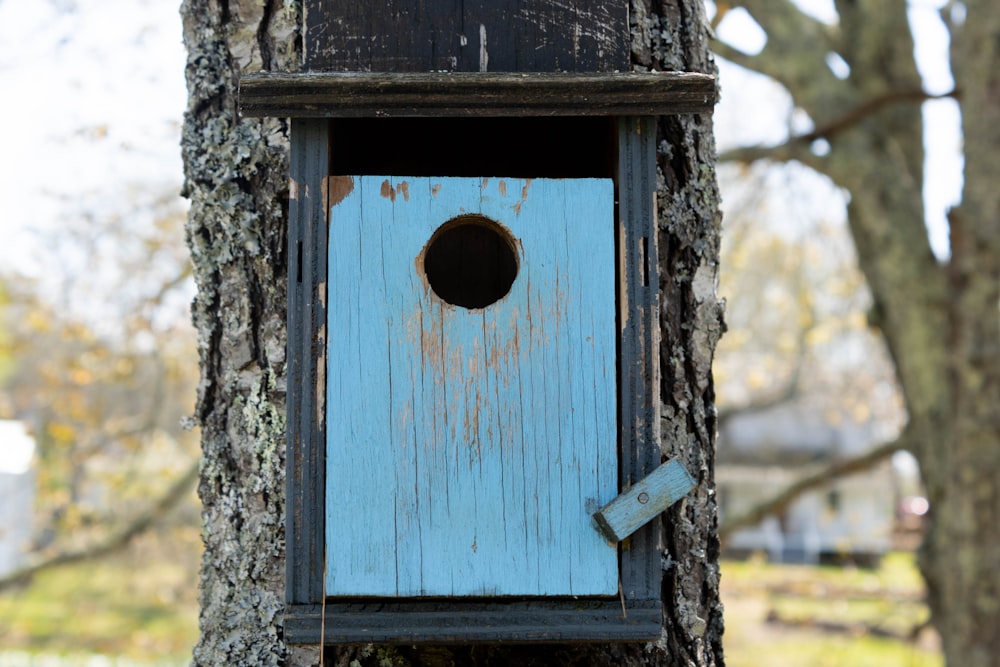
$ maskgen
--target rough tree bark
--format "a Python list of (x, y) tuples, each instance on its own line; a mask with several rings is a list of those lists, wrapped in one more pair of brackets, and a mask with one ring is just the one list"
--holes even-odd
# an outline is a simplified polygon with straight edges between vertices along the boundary
[[(830, 29), (798, 11), (792, 3), (749, 0), (731, 4), (744, 6), (768, 33), (767, 47), (753, 58), (721, 45), (720, 54), (779, 80), (815, 121), (817, 130), (774, 149), (738, 150), (728, 158), (798, 160), (826, 174), (850, 192), (848, 216), (859, 259), (874, 299), (870, 321), (884, 333), (910, 418), (899, 443), (917, 455), (932, 507), (931, 523), (920, 558), (933, 616), (948, 665), (979, 666), (1000, 664), (1000, 590), (994, 570), (1000, 559), (1000, 490), (995, 482), (1000, 466), (1000, 424), (996, 410), (1000, 396), (1000, 195), (996, 185), (1000, 159), (996, 149), (1000, 135), (1000, 78), (994, 66), (1000, 53), (1000, 11), (991, 0), (963, 2), (964, 20), (952, 24), (952, 62), (961, 103), (965, 144), (965, 183), (961, 207), (950, 212), (951, 258), (940, 263), (932, 253), (924, 223), (923, 129), (919, 103), (928, 98), (916, 68), (906, 4), (866, 0), (836, 1), (840, 25)], [(834, 78), (824, 59), (830, 50), (843, 56), (851, 72), (843, 82)], [(830, 153), (821, 157), (811, 150), (812, 141), (822, 138), (830, 142)]]
[(922, 459), (924, 476), (930, 488), (935, 521), (925, 549), (924, 568), (930, 584), (932, 606), (948, 664), (975, 667), (1000, 664), (1000, 581), (995, 570), (1000, 560), (1000, 422), (997, 410), (1000, 400), (1000, 194), (997, 184), (1000, 168), (1000, 77), (995, 64), (1000, 60), (1000, 8), (988, 0), (966, 1), (967, 16), (964, 25), (953, 27), (953, 65), (957, 87), (961, 93), (965, 165), (965, 181), (961, 206), (950, 214), (952, 256), (948, 266), (947, 328), (943, 333), (947, 367), (944, 377), (949, 392), (943, 438), (926, 444)]
[[(263, 70), (296, 71), (300, 56), (301, 6), (289, 0), (185, 0), (183, 7), (189, 98), (183, 137), (183, 151), (191, 213), (187, 231), (199, 291), (192, 310), (199, 337), (202, 376), (197, 413), (202, 429), (204, 460), (199, 490), (203, 503), (205, 553), (201, 571), (201, 637), (193, 655), (197, 665), (317, 665), (319, 650), (288, 647), (282, 642), (284, 473), (284, 435), (287, 154), (287, 125), (284, 121), (239, 119), (235, 112), (235, 83), (240, 73)], [(663, 453), (683, 459), (699, 486), (664, 518), (664, 635), (657, 645), (486, 647), (359, 647), (327, 652), (326, 664), (431, 664), (535, 664), (722, 665), (722, 611), (718, 596), (719, 571), (713, 472), (715, 419), (711, 365), (715, 344), (723, 329), (721, 308), (715, 293), (719, 228), (718, 197), (713, 166), (714, 146), (710, 116), (662, 118), (659, 124), (659, 190), (663, 384)], [(713, 71), (701, 0), (634, 1), (631, 6), (633, 66), (637, 69)]]

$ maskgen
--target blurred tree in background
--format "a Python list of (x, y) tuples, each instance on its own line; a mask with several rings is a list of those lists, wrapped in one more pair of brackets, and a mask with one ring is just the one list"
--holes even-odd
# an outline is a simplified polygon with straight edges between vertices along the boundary
[[(5, 432), (19, 435), (23, 424), (36, 443), (31, 469), (2, 476), (1, 504), (18, 525), (0, 525), (5, 557), (0, 575), (0, 664), (19, 664), (9, 650), (94, 652), (135, 657), (188, 656), (194, 640), (200, 518), (193, 484), (199, 455), (197, 432), (188, 430), (197, 384), (197, 352), (188, 309), (194, 292), (183, 228), (187, 207), (179, 195), (182, 177), (178, 143), (184, 103), (183, 48), (178, 4), (144, 0), (123, 3), (98, 0), (1, 0), (0, 5), (0, 86), (11, 103), (0, 108), (0, 118), (8, 128), (0, 170), (0, 201), (4, 202), (0, 251), (0, 419), (21, 422), (4, 425)], [(0, 455), (24, 448), (0, 436)], [(90, 663), (77, 654), (65, 664)]]
[(773, 183), (770, 173), (743, 169), (726, 173), (725, 233), (723, 248), (720, 292), (726, 296), (728, 333), (722, 340), (714, 369), (720, 397), (720, 421), (724, 423), (734, 415), (800, 401), (807, 401), (836, 420), (834, 413), (848, 413), (858, 421), (877, 421), (886, 434), (895, 437), (901, 418), (899, 401), (893, 390), (893, 369), (880, 335), (869, 327), (865, 315), (872, 302), (846, 227), (838, 215), (814, 206), (796, 207), (796, 200), (808, 200), (822, 184), (803, 182), (799, 176)]
[(791, 0), (750, 0), (716, 3), (715, 26), (736, 10), (745, 11), (766, 33), (766, 45), (753, 56), (721, 41), (716, 48), (723, 57), (778, 81), (792, 97), (795, 114), (805, 124), (776, 145), (745, 147), (723, 153), (723, 160), (743, 162), (797, 162), (825, 175), (848, 192), (848, 222), (871, 295), (870, 324), (881, 332), (894, 365), (909, 418), (894, 448), (906, 448), (918, 458), (932, 508), (930, 529), (923, 548), (921, 566), (929, 588), (930, 604), (949, 665), (994, 665), (1000, 652), (1000, 583), (993, 572), (1000, 559), (1000, 426), (995, 413), (1000, 400), (1000, 190), (995, 186), (1000, 170), (1000, 74), (995, 66), (1000, 58), (1000, 7), (988, 0), (949, 3), (943, 16), (951, 38), (955, 90), (944, 94), (961, 101), (965, 164), (962, 203), (949, 213), (950, 257), (935, 258), (925, 225), (924, 129), (920, 104), (937, 96), (926, 91), (915, 61), (908, 3), (861, 0), (836, 0), (836, 20), (826, 23), (803, 11)]
[[(0, 372), (0, 418), (17, 419), (27, 425), (36, 442), (38, 533), (29, 562), (35, 565), (104, 550), (112, 543), (122, 547), (140, 519), (144, 530), (148, 525), (147, 512), (169, 497), (168, 509), (185, 497), (172, 484), (192, 489), (197, 457), (197, 440), (182, 424), (191, 412), (197, 379), (193, 333), (183, 308), (172, 302), (173, 292), (190, 293), (190, 267), (183, 248), (184, 209), (175, 197), (153, 197), (151, 208), (123, 214), (86, 213), (66, 224), (48, 245), (55, 254), (80, 255), (86, 260), (82, 273), (52, 273), (55, 282), (44, 287), (23, 276), (0, 274), (4, 302), (0, 308)], [(147, 218), (149, 224), (135, 225), (137, 218)]]
[[(9, 272), (0, 275), (0, 418), (22, 421), (35, 441), (35, 531), (22, 567), (0, 576), (0, 591), (32, 584), (33, 591), (24, 604), (2, 609), (12, 645), (65, 645), (59, 638), (77, 636), (74, 649), (93, 650), (103, 647), (114, 653), (133, 651), (136, 638), (125, 629), (143, 621), (138, 605), (163, 611), (185, 598), (193, 604), (197, 549), (198, 513), (193, 491), (198, 467), (197, 435), (188, 428), (197, 382), (196, 349), (185, 303), (191, 292), (190, 267), (183, 244), (184, 208), (176, 196), (152, 196), (137, 190), (133, 209), (117, 213), (92, 210), (72, 219), (46, 245), (54, 255), (67, 254), (67, 263), (46, 275), (46, 283)], [(122, 622), (119, 635), (99, 623), (90, 629), (86, 617), (66, 617), (62, 630), (53, 634), (48, 622), (40, 623), (32, 601), (52, 587), (52, 581), (61, 581), (71, 599), (77, 589), (84, 600), (100, 595), (106, 604), (96, 615), (107, 619), (118, 613), (133, 620)], [(146, 578), (153, 593), (128, 601), (138, 578)], [(73, 574), (48, 575), (53, 566), (90, 563)], [(95, 591), (72, 578), (86, 575), (104, 583)], [(155, 644), (178, 650), (169, 636)], [(182, 652), (194, 638), (181, 632)], [(84, 265), (81, 273), (65, 270), (69, 263)], [(18, 619), (36, 619), (18, 632)], [(107, 578), (108, 567), (120, 576)], [(187, 562), (187, 576), (177, 567)]]
[[(880, 479), (888, 485), (895, 480), (885, 459), (900, 448), (896, 439), (906, 417), (883, 338), (867, 324), (866, 313), (872, 302), (845, 222), (838, 213), (816, 205), (817, 192), (828, 198), (831, 188), (800, 165), (790, 166), (791, 176), (776, 169), (735, 168), (723, 169), (726, 232), (723, 239), (720, 293), (727, 299), (727, 334), (720, 343), (714, 369), (719, 399), (719, 491), (725, 498), (720, 535), (725, 545), (739, 530), (753, 527), (767, 516), (788, 517), (790, 506), (808, 492), (833, 492), (838, 477), (880, 465)], [(861, 537), (876, 524), (883, 527), (887, 541), (892, 529), (893, 508), (890, 502), (879, 508), (874, 497), (868, 501), (874, 517), (867, 531), (860, 520), (854, 520), (853, 538), (827, 533), (823, 555), (831, 558), (830, 542), (840, 538), (842, 557), (863, 556)], [(763, 504), (744, 489), (732, 497), (727, 481), (735, 474), (749, 480), (749, 469), (738, 466), (755, 466), (763, 496), (775, 494)], [(788, 434), (768, 441), (755, 440), (753, 422), (780, 420)], [(765, 492), (767, 471), (800, 479), (786, 490)], [(818, 522), (822, 517), (802, 508)]]
[[(6, 326), (0, 326), (0, 386), (4, 385), (13, 367), (13, 352), (11, 338)], [(0, 322), (6, 317), (9, 304), (9, 298), (5, 287), (3, 281), (0, 281)], [(0, 416), (11, 409), (2, 402), (0, 402)]]

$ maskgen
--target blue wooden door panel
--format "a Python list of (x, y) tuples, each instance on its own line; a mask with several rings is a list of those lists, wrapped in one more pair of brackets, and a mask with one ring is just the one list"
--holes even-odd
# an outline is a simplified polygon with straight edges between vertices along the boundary
[[(610, 180), (358, 177), (347, 195), (331, 206), (328, 297), (327, 462), (327, 595), (390, 596), (611, 595), (617, 591), (617, 553), (594, 528), (591, 513), (617, 495), (613, 193)], [(430, 289), (423, 275), (421, 252), (442, 222), (476, 213), (502, 224), (516, 240), (520, 269), (508, 295), (481, 310), (445, 304)]]

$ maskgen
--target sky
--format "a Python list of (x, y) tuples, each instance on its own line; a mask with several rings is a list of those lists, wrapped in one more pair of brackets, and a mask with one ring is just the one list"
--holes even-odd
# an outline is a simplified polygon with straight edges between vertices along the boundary
[[(179, 193), (182, 175), (179, 148), (180, 123), (185, 104), (184, 61), (178, 3), (162, 0), (0, 0), (0, 89), (6, 102), (0, 106), (0, 123), (6, 129), (0, 166), (0, 234), (0, 266), (38, 277), (52, 271), (51, 238), (86, 215), (129, 215), (151, 198)], [(73, 260), (60, 255), (61, 264)]]

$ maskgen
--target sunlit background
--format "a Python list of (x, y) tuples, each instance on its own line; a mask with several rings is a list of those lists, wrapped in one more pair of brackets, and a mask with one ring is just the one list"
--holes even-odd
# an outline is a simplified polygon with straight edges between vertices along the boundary
[[(186, 664), (196, 635), (199, 520), (194, 488), (198, 433), (186, 428), (197, 382), (196, 347), (186, 308), (194, 292), (184, 244), (179, 137), (185, 98), (180, 22), (175, 3), (149, 0), (0, 0), (0, 118), (7, 129), (0, 166), (0, 657), (0, 664)], [(729, 331), (720, 345), (716, 367), (720, 414), (718, 488), (728, 558), (723, 565), (727, 659), (730, 665), (940, 665), (913, 556), (927, 509), (913, 459), (903, 452), (861, 473), (813, 489), (760, 521), (733, 530), (730, 522), (780, 489), (840, 458), (856, 456), (892, 440), (906, 419), (882, 341), (865, 323), (870, 300), (845, 223), (845, 192), (802, 164), (757, 162), (754, 166), (720, 165), (726, 219), (720, 292), (727, 299)], [(777, 144), (813, 125), (777, 83), (722, 60), (717, 136), (720, 153), (744, 145)], [(936, 174), (925, 193), (928, 231), (936, 254), (948, 257), (945, 210), (959, 199), (961, 166), (957, 105), (948, 99), (925, 102), (927, 166)], [(927, 92), (943, 94), (953, 87), (947, 63), (947, 33), (938, 14), (942, 2), (910, 2), (917, 57)], [(735, 9), (716, 27), (719, 39), (747, 53), (761, 50), (768, 36), (745, 13)], [(802, 0), (799, 4), (824, 22), (837, 22), (832, 2)], [(831, 58), (829, 66), (839, 77), (849, 76), (848, 64)]]
[(188, 310), (193, 291), (183, 234), (186, 205), (180, 197), (182, 170), (178, 146), (185, 96), (180, 20), (176, 3), (152, 1), (64, 0), (0, 0), (0, 117), (6, 128), (0, 169), (0, 507), (0, 665), (93, 664), (99, 654), (123, 666), (130, 662), (187, 664), (197, 628), (197, 567), (200, 550), (198, 506), (193, 490), (198, 451), (197, 433), (184, 430), (182, 419), (192, 411), (198, 362)]

